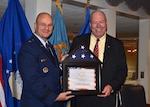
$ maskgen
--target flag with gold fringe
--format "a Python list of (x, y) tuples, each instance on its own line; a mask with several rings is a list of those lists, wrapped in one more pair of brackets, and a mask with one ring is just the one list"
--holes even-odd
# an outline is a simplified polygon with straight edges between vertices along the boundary
[[(70, 45), (67, 33), (65, 24), (62, 16), (63, 14), (62, 3), (60, 3), (60, 0), (56, 0), (56, 10), (55, 14), (53, 18), (53, 24), (54, 22), (53, 26), (54, 26), (52, 35), (50, 36), (49, 40), (54, 47), (56, 53), (59, 61), (61, 60), (62, 56), (67, 54), (70, 48)], [(67, 102), (66, 102), (64, 106), (65, 107), (71, 107), (67, 105), (71, 103)], [(62, 84), (62, 81), (61, 82)]]
[(61, 7), (62, 3), (60, 5), (60, 1), (58, 0), (56, 0), (56, 12), (53, 19), (54, 25), (53, 25), (54, 27), (53, 32), (49, 39), (49, 40), (54, 47), (56, 53), (59, 61), (61, 60), (62, 56), (68, 53), (70, 46), (70, 45), (67, 33), (65, 24), (62, 16), (63, 13), (62, 6)]

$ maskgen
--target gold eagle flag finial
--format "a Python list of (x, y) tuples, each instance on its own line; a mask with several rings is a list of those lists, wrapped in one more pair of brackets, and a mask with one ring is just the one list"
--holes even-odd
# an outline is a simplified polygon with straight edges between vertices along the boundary
[(87, 0), (87, 3), (85, 5), (85, 14), (86, 12), (86, 8), (92, 6), (90, 4), (90, 0)]
[[(56, 0), (56, 5), (59, 9), (61, 13), (62, 14), (63, 14), (63, 10), (61, 5), (60, 4), (60, 0)], [(64, 0), (62, 0), (62, 1), (63, 1)]]

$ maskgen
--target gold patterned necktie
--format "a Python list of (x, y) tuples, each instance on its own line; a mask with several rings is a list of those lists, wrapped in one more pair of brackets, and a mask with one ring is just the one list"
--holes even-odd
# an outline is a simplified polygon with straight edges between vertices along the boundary
[(94, 52), (94, 55), (98, 57), (99, 53), (98, 46), (99, 39), (97, 39), (94, 49), (93, 54)]

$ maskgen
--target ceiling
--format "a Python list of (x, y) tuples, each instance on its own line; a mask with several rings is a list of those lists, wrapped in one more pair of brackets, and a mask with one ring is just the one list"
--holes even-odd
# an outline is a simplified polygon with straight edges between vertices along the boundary
[[(66, 26), (68, 32), (77, 33), (79, 32), (83, 24), (85, 19), (85, 15), (84, 4), (78, 4), (80, 3), (76, 4), (74, 2), (74, 4), (69, 2), (69, 0), (65, 0), (67, 1), (63, 3), (63, 12), (64, 12), (63, 16)], [(138, 33), (138, 26), (139, 22), (136, 18), (132, 17), (125, 17), (128, 15), (120, 14), (120, 12), (117, 16), (117, 22), (116, 20), (117, 24), (116, 22), (117, 30), (117, 34), (128, 34), (132, 33), (130, 34)], [(0, 20), (1, 18), (2, 17), (7, 6), (7, 1), (9, 0), (0, 0)], [(55, 3), (56, 2), (52, 1), (52, 17), (55, 13), (55, 9), (56, 9)], [(91, 12), (97, 8), (95, 7), (91, 7)], [(24, 3), (23, 5), (23, 0), (20, 0), (20, 1), (23, 7)]]

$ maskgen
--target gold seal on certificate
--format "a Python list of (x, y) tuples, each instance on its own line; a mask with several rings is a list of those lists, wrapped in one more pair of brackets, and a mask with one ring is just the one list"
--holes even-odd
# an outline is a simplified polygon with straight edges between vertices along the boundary
[(100, 93), (101, 89), (101, 77), (100, 68), (101, 62), (95, 57), (91, 51), (87, 49), (82, 45), (71, 53), (68, 58), (65, 59), (62, 64), (63, 70), (63, 89), (64, 91), (71, 90), (73, 95), (95, 95), (99, 93)]

